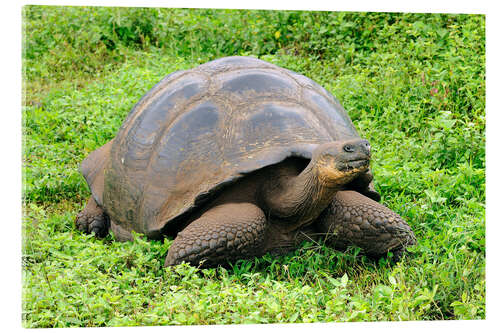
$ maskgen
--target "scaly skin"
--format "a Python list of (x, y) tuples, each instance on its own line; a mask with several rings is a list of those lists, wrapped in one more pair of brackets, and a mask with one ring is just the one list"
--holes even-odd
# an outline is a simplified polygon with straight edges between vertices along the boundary
[(344, 249), (350, 245), (358, 246), (367, 254), (375, 257), (383, 255), (389, 251), (393, 252), (396, 260), (402, 255), (405, 247), (416, 243), (416, 239), (409, 225), (397, 214), (388, 208), (365, 196), (355, 191), (341, 191), (336, 194), (332, 203), (320, 216), (316, 223), (318, 230), (326, 236), (327, 244), (338, 249)]
[(170, 247), (165, 262), (165, 266), (175, 265), (185, 261), (197, 265), (205, 259), (205, 265), (214, 265), (223, 263), (230, 258), (234, 260), (262, 255), (262, 247), (267, 227), (266, 218), (261, 209), (251, 203), (229, 203), (212, 208), (196, 220), (190, 223), (183, 231), (179, 233)]

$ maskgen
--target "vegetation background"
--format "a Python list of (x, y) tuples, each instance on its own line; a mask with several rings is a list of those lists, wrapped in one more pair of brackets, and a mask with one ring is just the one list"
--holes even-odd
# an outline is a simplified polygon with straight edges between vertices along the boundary
[[(28, 327), (117, 326), (179, 324), (216, 324), (403, 320), (485, 319), (485, 17), (476, 15), (181, 9), (25, 6), (23, 12), (23, 69), (24, 81), (23, 126), (23, 326)], [(134, 243), (114, 243), (112, 234), (101, 240), (74, 230), (74, 219), (89, 197), (89, 190), (77, 167), (87, 154), (112, 138), (136, 101), (166, 74), (227, 55), (252, 55), (309, 76), (335, 95), (344, 104), (361, 135), (369, 139), (375, 150), (372, 165), (378, 190), (382, 195), (383, 203), (402, 215), (412, 227), (419, 242), (398, 265), (390, 265), (386, 257), (374, 262), (361, 255), (356, 247), (340, 253), (319, 244), (307, 243), (289, 255), (240, 261), (230, 268), (201, 269), (187, 265), (164, 269), (161, 265), (172, 240), (150, 241), (140, 238)]]

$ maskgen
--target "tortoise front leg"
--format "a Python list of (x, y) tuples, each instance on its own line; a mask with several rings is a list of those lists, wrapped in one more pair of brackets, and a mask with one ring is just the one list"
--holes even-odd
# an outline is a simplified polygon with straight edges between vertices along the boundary
[(339, 191), (335, 196), (331, 204), (317, 219), (316, 226), (320, 232), (325, 234), (327, 244), (335, 248), (343, 250), (350, 245), (354, 245), (362, 249), (364, 253), (376, 257), (383, 255), (389, 251), (393, 252), (395, 261), (399, 259), (403, 253), (405, 248), (416, 243), (414, 233), (406, 222), (397, 214), (388, 208), (365, 196), (355, 191)]
[(267, 228), (266, 218), (261, 208), (249, 203), (229, 203), (213, 207), (179, 233), (170, 247), (165, 262), (165, 266), (176, 265), (184, 261), (196, 265), (203, 261), (205, 266), (214, 266), (239, 259), (262, 255), (262, 250)]

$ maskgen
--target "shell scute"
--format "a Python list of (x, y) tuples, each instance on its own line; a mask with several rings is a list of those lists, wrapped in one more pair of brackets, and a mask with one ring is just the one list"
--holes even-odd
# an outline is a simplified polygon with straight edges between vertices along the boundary
[(262, 93), (283, 90), (293, 90), (297, 88), (293, 81), (279, 72), (270, 70), (260, 69), (251, 69), (253, 70), (239, 71), (234, 71), (228, 74), (223, 74), (224, 77), (220, 78), (223, 82), (221, 91), (228, 91), (234, 93), (244, 94), (245, 92), (250, 91), (257, 93)]

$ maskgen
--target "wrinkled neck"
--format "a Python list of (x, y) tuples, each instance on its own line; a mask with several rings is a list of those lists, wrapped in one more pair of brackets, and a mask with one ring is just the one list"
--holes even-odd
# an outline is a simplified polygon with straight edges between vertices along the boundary
[(313, 221), (327, 206), (331, 202), (332, 198), (341, 186), (334, 183), (326, 183), (320, 179), (316, 161), (311, 161), (303, 171), (296, 176), (279, 178), (275, 185), (267, 187), (265, 194), (265, 203), (271, 215), (285, 222), (296, 223), (303, 225)]

